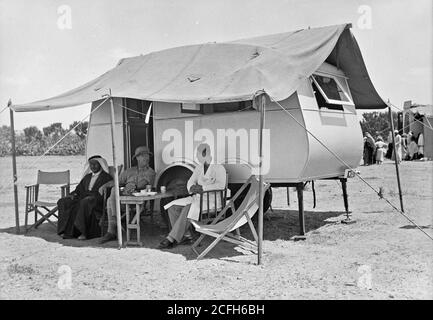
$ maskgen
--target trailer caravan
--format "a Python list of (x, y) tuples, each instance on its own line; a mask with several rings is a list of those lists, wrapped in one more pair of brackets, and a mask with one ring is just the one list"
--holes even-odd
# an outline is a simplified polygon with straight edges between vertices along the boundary
[[(164, 178), (166, 171), (178, 166), (193, 170), (195, 164), (193, 151), (201, 141), (205, 141), (211, 145), (216, 162), (224, 164), (229, 174), (229, 183), (241, 183), (247, 180), (256, 164), (257, 152), (254, 148), (257, 144), (258, 134), (257, 130), (258, 124), (257, 110), (251, 100), (238, 102), (207, 105), (208, 111), (202, 108), (206, 105), (190, 106), (184, 110), (185, 104), (177, 103), (114, 98), (114, 103), (127, 108), (116, 108), (116, 135), (119, 157), (127, 168), (131, 165), (131, 153), (139, 144), (147, 144), (154, 154), (152, 165), (158, 173), (157, 185), (160, 178), (167, 182)], [(297, 124), (280, 106), (268, 100), (266, 104), (266, 116), (265, 127), (269, 134), (265, 136), (265, 155), (268, 172), (265, 176), (266, 181), (276, 184), (299, 182), (344, 175), (346, 167), (334, 159), (332, 155), (305, 131), (304, 127), (312, 131), (317, 138), (326, 142), (328, 147), (333, 150), (351, 167), (357, 167), (362, 156), (362, 135), (356, 112), (344, 72), (325, 62), (311, 77), (306, 79), (291, 96), (279, 103), (303, 125)], [(110, 159), (111, 141), (99, 138), (110, 134), (109, 101), (91, 114), (86, 155), (100, 154)], [(327, 80), (335, 85), (323, 88), (319, 85)], [(152, 105), (150, 122), (146, 123), (144, 119), (149, 110)], [(328, 95), (334, 96), (333, 104), (327, 104)], [(96, 100), (93, 104), (93, 110), (101, 103)], [(342, 96), (337, 101), (335, 95)], [(171, 151), (174, 155), (166, 156)]]
[(302, 200), (302, 186), (307, 181), (322, 179), (345, 179), (348, 167), (356, 169), (362, 156), (362, 134), (356, 113), (356, 109), (378, 109), (386, 107), (370, 80), (358, 46), (348, 24), (320, 27), (223, 43), (211, 43), (179, 47), (121, 60), (116, 67), (91, 82), (57, 97), (28, 104), (12, 106), (14, 110), (20, 112), (55, 109), (93, 102), (87, 141), (86, 155), (100, 154), (108, 159), (113, 158), (110, 138), (110, 101), (102, 99), (108, 94), (114, 104), (116, 156), (125, 167), (131, 166), (131, 154), (136, 146), (146, 144), (153, 152), (152, 165), (157, 173), (156, 185), (183, 184), (195, 166), (194, 149), (202, 140), (208, 142), (213, 148), (214, 160), (226, 166), (232, 187), (244, 182), (259, 163), (257, 151), (260, 115), (256, 97), (258, 91), (266, 95), (263, 145), (265, 150), (262, 165), (265, 180), (276, 186), (296, 186)]

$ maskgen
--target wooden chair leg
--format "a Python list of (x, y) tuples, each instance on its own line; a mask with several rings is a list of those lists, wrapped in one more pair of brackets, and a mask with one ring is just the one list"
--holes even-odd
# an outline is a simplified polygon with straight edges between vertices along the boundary
[(47, 212), (48, 213), (44, 214), (40, 211), (39, 210), (37, 206), (36, 209), (37, 211), (38, 209), (38, 214), (42, 215), (41, 216), (41, 220), (40, 218), (33, 226), (35, 227), (35, 229), (45, 221), (46, 221), (52, 225), (53, 227), (57, 228), (57, 227), (54, 222), (50, 221), (49, 218), (59, 209), (56, 207), (52, 208), (51, 210), (45, 207), (43, 207)]
[(197, 247), (200, 246), (201, 241), (204, 239), (205, 235), (203, 234), (201, 234), (199, 238), (196, 240), (192, 246), (192, 249), (198, 256), (199, 254), (196, 250)]
[(26, 206), (25, 211), (25, 232), (27, 232), (28, 228), (28, 216), (29, 212), (28, 208), (29, 210), (28, 206)]

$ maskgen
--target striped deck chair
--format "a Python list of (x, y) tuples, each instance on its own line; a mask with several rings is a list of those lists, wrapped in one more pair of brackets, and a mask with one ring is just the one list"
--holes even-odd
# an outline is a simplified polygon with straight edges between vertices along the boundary
[[(205, 224), (192, 220), (190, 222), (201, 235), (192, 246), (192, 250), (198, 255), (197, 260), (201, 259), (214, 248), (219, 241), (223, 240), (235, 244), (252, 251), (257, 251), (258, 236), (251, 219), (259, 208), (259, 184), (258, 177), (252, 175), (227, 203), (223, 209), (213, 221), (211, 224)], [(255, 241), (252, 241), (241, 236), (238, 229), (247, 223), (249, 225)], [(201, 253), (197, 252), (197, 248), (206, 235), (216, 239)], [(250, 187), (240, 206), (235, 210), (234, 202), (248, 185)], [(220, 220), (225, 214), (228, 209), (232, 210), (233, 214), (224, 220)], [(263, 195), (270, 185), (264, 183)]]

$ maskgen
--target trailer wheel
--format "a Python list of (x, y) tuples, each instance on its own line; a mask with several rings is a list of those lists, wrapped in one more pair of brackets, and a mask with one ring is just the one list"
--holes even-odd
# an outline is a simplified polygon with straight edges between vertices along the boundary
[[(175, 194), (179, 197), (188, 195), (187, 183), (192, 174), (191, 170), (185, 167), (181, 166), (176, 166), (168, 169), (162, 174), (158, 181), (157, 186), (157, 190), (160, 190), (160, 186), (165, 186), (167, 191), (176, 193)], [(174, 197), (172, 198), (164, 198), (160, 200), (160, 211), (165, 224), (170, 231), (171, 228), (167, 211), (163, 207), (174, 199)]]

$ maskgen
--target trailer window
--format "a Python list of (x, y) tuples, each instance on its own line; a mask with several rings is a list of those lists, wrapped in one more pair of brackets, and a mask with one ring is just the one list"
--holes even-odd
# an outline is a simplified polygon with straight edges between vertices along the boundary
[(242, 101), (238, 102), (223, 103), (207, 104), (197, 104), (185, 103), (181, 104), (181, 113), (190, 113), (207, 114), (212, 113), (233, 112), (240, 111), (249, 110), (253, 108), (252, 101)]
[(181, 112), (184, 113), (202, 113), (201, 109), (202, 109), (200, 104), (188, 103), (182, 103), (181, 106)]
[(328, 109), (335, 110), (339, 110), (344, 111), (343, 106), (340, 104), (331, 104), (327, 103), (327, 102), (323, 96), (319, 91), (319, 90), (314, 82), (312, 82), (312, 86), (313, 90), (319, 109), (325, 108)]
[[(348, 93), (346, 92), (337, 79), (330, 76), (315, 75), (311, 76), (313, 88), (315, 92), (317, 101), (319, 100), (317, 94), (323, 97), (327, 105), (336, 105), (341, 107), (341, 105), (354, 105)], [(332, 107), (326, 106), (325, 107), (332, 109)]]

